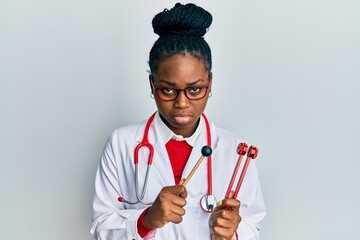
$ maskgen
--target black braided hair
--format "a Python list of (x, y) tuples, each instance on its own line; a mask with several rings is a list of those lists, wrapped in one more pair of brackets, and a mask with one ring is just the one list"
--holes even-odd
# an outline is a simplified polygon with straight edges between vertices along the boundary
[(180, 3), (176, 3), (174, 7), (170, 10), (166, 9), (155, 16), (152, 21), (152, 25), (155, 33), (159, 35), (150, 51), (149, 60), (150, 73), (155, 74), (159, 64), (159, 62), (177, 54), (181, 54), (183, 55), (187, 53), (203, 61), (208, 72), (211, 73), (212, 63), (211, 50), (204, 38), (204, 36), (212, 22), (212, 16), (209, 12), (198, 6), (191, 3), (184, 5)]

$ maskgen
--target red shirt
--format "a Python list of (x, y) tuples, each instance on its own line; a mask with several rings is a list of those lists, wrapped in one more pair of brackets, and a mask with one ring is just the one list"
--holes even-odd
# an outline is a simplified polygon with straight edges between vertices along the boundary
[[(170, 139), (165, 145), (167, 150), (170, 161), (172, 167), (175, 183), (177, 184), (180, 182), (182, 174), (188, 159), (190, 155), (192, 150), (192, 146), (191, 146), (185, 141), (184, 140), (180, 141), (174, 139)], [(143, 211), (143, 212), (139, 217), (137, 223), (138, 234), (143, 238), (144, 237), (153, 229), (146, 226), (145, 225), (143, 220), (145, 215), (149, 208), (148, 208)]]

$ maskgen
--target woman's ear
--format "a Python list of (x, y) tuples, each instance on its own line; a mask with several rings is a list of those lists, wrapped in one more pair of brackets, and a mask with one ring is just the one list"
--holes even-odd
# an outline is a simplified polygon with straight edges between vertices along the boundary
[(149, 81), (151, 92), (152, 95), (153, 93), (153, 88), (152, 85), (153, 87), (152, 83), (154, 82), (153, 75), (150, 74), (149, 77)]
[(208, 87), (209, 91), (211, 91), (212, 81), (213, 75), (211, 71), (209, 74), (209, 89)]

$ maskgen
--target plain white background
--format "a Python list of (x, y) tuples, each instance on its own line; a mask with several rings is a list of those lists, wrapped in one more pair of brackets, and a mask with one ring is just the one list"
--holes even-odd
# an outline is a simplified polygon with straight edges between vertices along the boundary
[[(251, 143), (259, 147), (258, 166), (268, 213), (262, 225), (261, 236), (262, 240), (345, 239), (360, 239), (359, 213), (360, 209), (360, 30), (359, 0), (341, 0), (207, 1), (193, 1), (213, 13), (214, 21), (205, 37), (213, 50), (213, 95), (206, 110), (207, 116), (219, 126), (242, 135)], [(147, 78), (148, 53), (157, 36), (152, 32), (151, 21), (154, 15), (165, 8), (171, 8), (176, 1), (116, 1), (66, 0), (58, 1), (36, 0), (0, 0), (0, 7), (0, 225), (0, 238), (16, 240), (25, 239), (90, 239), (91, 209), (95, 172), (106, 140), (113, 129), (126, 124), (146, 119), (156, 108), (150, 94)]]

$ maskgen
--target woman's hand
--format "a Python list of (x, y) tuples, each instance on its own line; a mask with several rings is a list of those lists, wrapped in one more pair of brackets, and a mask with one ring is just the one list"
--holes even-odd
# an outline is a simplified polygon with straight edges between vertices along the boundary
[(211, 214), (209, 219), (209, 223), (211, 235), (211, 240), (231, 240), (241, 220), (240, 213), (239, 215), (240, 200), (229, 198), (222, 200), (221, 205), (217, 206)]
[(180, 184), (173, 186), (168, 186), (163, 188), (158, 195), (153, 204), (147, 212), (144, 217), (144, 223), (147, 227), (152, 228), (161, 228), (166, 224), (170, 222), (176, 223), (180, 223), (182, 221), (182, 217), (185, 213), (184, 207), (186, 204), (187, 191), (185, 187)]

